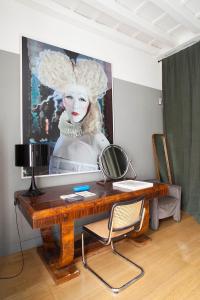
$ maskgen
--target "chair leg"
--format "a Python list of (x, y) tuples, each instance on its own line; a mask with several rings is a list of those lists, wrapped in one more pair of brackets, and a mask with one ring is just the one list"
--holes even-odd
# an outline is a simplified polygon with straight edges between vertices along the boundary
[(173, 218), (176, 222), (180, 222), (181, 220), (181, 215), (180, 202), (178, 206), (177, 204), (177, 206), (174, 213)]
[(112, 242), (111, 240), (111, 245), (113, 253), (121, 257), (133, 265), (138, 269), (140, 270), (140, 273), (129, 281), (123, 285), (119, 288), (118, 287), (119, 291), (120, 291), (126, 288), (139, 279), (144, 275), (144, 269), (140, 266), (119, 252), (118, 252), (114, 246), (113, 240)]
[(94, 275), (98, 278), (110, 289), (115, 293), (119, 293), (115, 291), (115, 288), (114, 288), (108, 283), (98, 274), (88, 265), (87, 260), (85, 256), (84, 245), (84, 232), (82, 232), (82, 260), (84, 267), (91, 271)]
[(83, 231), (81, 237), (82, 235), (82, 260), (84, 267), (87, 263), (85, 257), (84, 244), (84, 233)]
[(151, 202), (150, 200), (150, 226), (152, 230), (158, 230), (159, 226), (159, 215), (158, 198), (154, 198)]
[(140, 270), (140, 273), (129, 281), (123, 285), (117, 288), (112, 286), (107, 282), (98, 274), (87, 264), (87, 260), (85, 256), (84, 247), (84, 232), (82, 232), (82, 259), (84, 267), (91, 271), (94, 275), (102, 281), (112, 292), (117, 293), (118, 293), (129, 286), (140, 278), (144, 275), (144, 271), (143, 268), (138, 265), (126, 257), (124, 256), (116, 250), (112, 241), (111, 240), (111, 245), (113, 253), (120, 256), (121, 257), (132, 264)]

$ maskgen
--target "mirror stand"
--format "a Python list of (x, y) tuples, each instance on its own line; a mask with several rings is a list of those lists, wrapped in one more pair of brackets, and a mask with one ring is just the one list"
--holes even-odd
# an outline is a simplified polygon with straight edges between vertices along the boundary
[(132, 160), (130, 160), (128, 164), (128, 168), (130, 166), (131, 169), (134, 175), (135, 176), (131, 179), (135, 180), (137, 176), (136, 172), (132, 164)]

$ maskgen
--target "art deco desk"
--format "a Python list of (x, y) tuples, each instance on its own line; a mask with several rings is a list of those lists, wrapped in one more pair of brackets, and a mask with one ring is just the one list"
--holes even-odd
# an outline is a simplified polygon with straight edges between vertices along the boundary
[[(39, 253), (53, 277), (56, 283), (71, 279), (79, 275), (79, 271), (74, 264), (74, 220), (87, 216), (109, 211), (114, 203), (120, 201), (128, 200), (141, 195), (145, 196), (146, 215), (140, 235), (146, 232), (149, 226), (149, 201), (155, 197), (163, 196), (167, 194), (167, 185), (164, 184), (154, 183), (153, 187), (132, 192), (124, 192), (116, 190), (113, 190), (111, 182), (109, 182), (102, 186), (95, 182), (89, 182), (91, 189), (90, 191), (96, 194), (95, 196), (79, 201), (71, 202), (67, 202), (61, 199), (60, 195), (73, 193), (72, 189), (73, 185), (60, 186), (45, 188), (43, 190), (45, 194), (35, 197), (26, 197), (22, 196), (23, 191), (15, 192), (15, 199), (20, 210), (33, 229), (39, 228), (40, 230), (44, 245), (38, 248)], [(56, 244), (54, 240), (52, 229), (55, 224), (60, 225), (60, 239), (59, 248)], [(132, 237), (136, 237), (138, 233), (134, 233)]]

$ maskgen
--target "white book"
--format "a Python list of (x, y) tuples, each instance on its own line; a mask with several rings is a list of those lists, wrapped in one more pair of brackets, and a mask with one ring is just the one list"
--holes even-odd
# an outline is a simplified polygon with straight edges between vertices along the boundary
[(149, 188), (153, 186), (153, 183), (140, 181), (132, 180), (125, 180), (123, 181), (113, 182), (113, 184), (112, 184), (114, 189), (119, 189), (125, 191), (134, 191), (142, 189)]
[(94, 196), (97, 194), (87, 191), (83, 191), (81, 192), (76, 192), (76, 195), (79, 195), (85, 197), (89, 197)]

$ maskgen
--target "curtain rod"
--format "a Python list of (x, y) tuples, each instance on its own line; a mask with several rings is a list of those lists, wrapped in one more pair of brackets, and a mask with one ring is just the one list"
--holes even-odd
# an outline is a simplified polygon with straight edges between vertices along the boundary
[(168, 51), (165, 54), (158, 56), (157, 60), (158, 58), (158, 63), (159, 63), (164, 59), (183, 50), (187, 48), (200, 41), (200, 35), (196, 36), (188, 41), (176, 47), (175, 48)]

